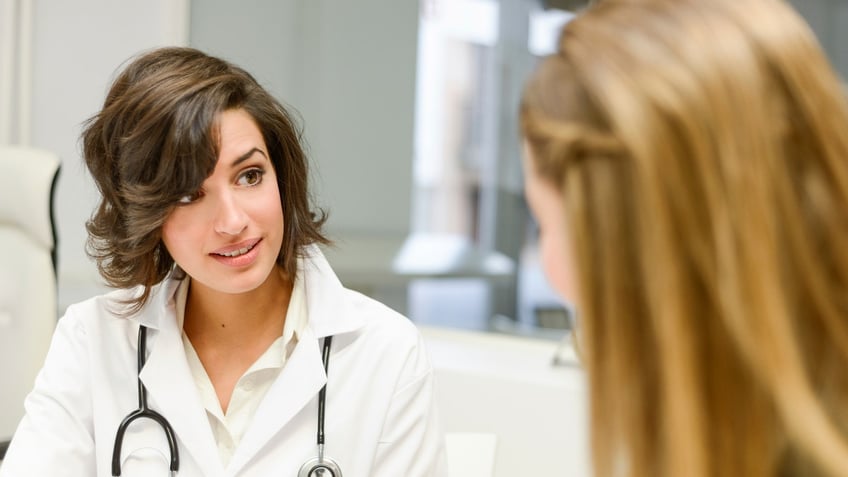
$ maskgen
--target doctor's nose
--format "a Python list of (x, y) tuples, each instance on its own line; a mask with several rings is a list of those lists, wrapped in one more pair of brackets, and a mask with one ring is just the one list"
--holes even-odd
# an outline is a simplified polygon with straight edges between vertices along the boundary
[(248, 216), (233, 195), (224, 195), (218, 202), (214, 222), (214, 228), (217, 233), (234, 236), (241, 234), (247, 226), (248, 222)]

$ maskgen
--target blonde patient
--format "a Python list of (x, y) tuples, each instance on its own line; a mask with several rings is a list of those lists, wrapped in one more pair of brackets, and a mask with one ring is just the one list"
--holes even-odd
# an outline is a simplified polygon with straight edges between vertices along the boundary
[(774, 0), (608, 0), (591, 6), (564, 28), (557, 53), (543, 61), (527, 84), (521, 109), (527, 199), (540, 225), (543, 258), (551, 282), (560, 293), (576, 301), (581, 317), (579, 340), (589, 378), (593, 464), (596, 476), (704, 477), (731, 476), (848, 476), (848, 110), (843, 88), (808, 27), (785, 2)]

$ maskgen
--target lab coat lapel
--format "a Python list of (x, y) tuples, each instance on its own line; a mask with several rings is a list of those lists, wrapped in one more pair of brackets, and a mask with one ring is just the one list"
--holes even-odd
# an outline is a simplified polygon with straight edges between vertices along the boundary
[(188, 451), (200, 467), (204, 476), (218, 476), (224, 473), (205, 410), (200, 400), (186, 359), (181, 336), (181, 331), (177, 325), (172, 290), (170, 286), (167, 295), (156, 298), (168, 301), (152, 309), (166, 310), (158, 317), (157, 330), (148, 334), (148, 359), (140, 374), (141, 379), (148, 391), (148, 400), (150, 407), (163, 415), (171, 424), (176, 434), (181, 455)]
[(288, 423), (314, 399), (327, 380), (323, 367), (318, 341), (308, 329), (299, 341), (277, 379), (272, 385), (258, 408), (250, 426), (241, 441), (230, 463), (228, 473), (235, 474), (277, 434), (283, 430)]
[[(296, 346), (277, 379), (272, 385), (256, 412), (252, 424), (248, 429), (230, 463), (228, 473), (235, 475), (257, 453), (318, 395), (321, 388), (327, 381), (321, 355), (321, 338), (356, 331), (364, 325), (363, 318), (348, 307), (347, 293), (317, 246), (309, 246), (304, 251), (304, 257), (299, 260), (299, 271), (303, 274), (308, 318), (308, 324), (303, 331)], [(338, 347), (334, 346), (333, 353), (338, 352)]]

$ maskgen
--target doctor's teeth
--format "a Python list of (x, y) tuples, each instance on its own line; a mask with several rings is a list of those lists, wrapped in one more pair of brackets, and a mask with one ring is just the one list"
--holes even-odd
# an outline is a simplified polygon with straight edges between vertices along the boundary
[(228, 257), (233, 257), (237, 256), (242, 255), (248, 252), (253, 247), (247, 247), (239, 249), (226, 253), (222, 253), (218, 254), (220, 255)]

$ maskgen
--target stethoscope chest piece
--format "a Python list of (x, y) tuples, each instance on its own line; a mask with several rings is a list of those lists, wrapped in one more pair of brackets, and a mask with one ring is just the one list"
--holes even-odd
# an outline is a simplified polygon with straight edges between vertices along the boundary
[(314, 457), (303, 464), (298, 473), (298, 477), (343, 477), (339, 466), (333, 459), (326, 457)]

